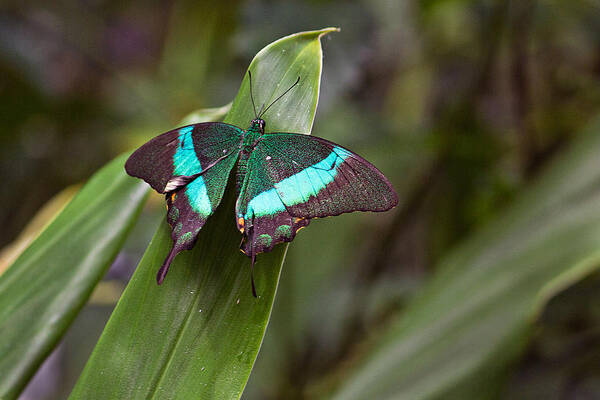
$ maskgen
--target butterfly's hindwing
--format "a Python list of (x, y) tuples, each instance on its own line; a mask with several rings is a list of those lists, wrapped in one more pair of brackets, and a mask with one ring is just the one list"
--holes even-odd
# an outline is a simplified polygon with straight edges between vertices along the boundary
[(192, 248), (196, 240), (198, 233), (208, 218), (215, 210), (221, 201), (227, 182), (229, 174), (235, 163), (237, 154), (231, 154), (213, 166), (204, 173), (193, 180), (186, 185), (171, 193), (166, 193), (168, 210), (167, 219), (172, 228), (172, 237), (176, 253)]
[(283, 242), (289, 242), (293, 240), (298, 230), (308, 225), (310, 219), (297, 218), (288, 213), (283, 203), (274, 189), (274, 183), (269, 172), (260, 161), (264, 154), (257, 147), (252, 153), (247, 163), (247, 171), (236, 205), (237, 224), (239, 229), (244, 235), (244, 240), (242, 244), (242, 251), (249, 256), (259, 253), (271, 251), (276, 244)]

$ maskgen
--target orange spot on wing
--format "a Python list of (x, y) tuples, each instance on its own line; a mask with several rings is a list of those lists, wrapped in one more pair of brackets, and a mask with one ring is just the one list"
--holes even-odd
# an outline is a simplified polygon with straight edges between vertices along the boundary
[(238, 221), (238, 225), (240, 232), (242, 232), (243, 234), (244, 230), (244, 226), (245, 222), (243, 218), (239, 217), (237, 223)]
[(176, 194), (174, 191), (171, 195), (171, 201), (172, 203), (175, 199)]

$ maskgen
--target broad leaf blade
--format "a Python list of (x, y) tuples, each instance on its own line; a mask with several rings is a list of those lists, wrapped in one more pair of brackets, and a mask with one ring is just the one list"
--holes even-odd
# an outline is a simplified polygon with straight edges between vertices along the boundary
[(597, 120), (539, 181), (493, 223), (450, 255), (420, 296), (375, 344), (371, 353), (358, 363), (357, 370), (346, 379), (334, 397), (339, 400), (373, 398), (381, 399), (402, 398), (486, 398), (497, 396), (499, 378), (526, 342), (528, 329), (548, 299), (559, 291), (600, 267), (600, 169), (597, 164), (600, 151), (600, 120)]
[[(230, 184), (220, 206), (201, 231), (195, 249), (177, 256), (162, 287), (156, 285), (155, 274), (172, 244), (165, 221), (158, 230), (112, 316), (71, 396), (75, 399), (209, 398), (232, 399), (240, 397), (257, 355), (269, 318), (286, 248), (281, 244), (272, 253), (259, 255), (255, 275), (259, 299), (252, 298), (249, 271), (250, 261), (238, 251), (241, 237), (234, 224), (235, 189)], [(293, 35), (273, 43), (261, 51), (249, 66), (255, 80), (254, 97), (260, 99), (270, 99), (294, 82), (296, 73), (302, 70), (303, 84), (289, 93), (285, 98), (294, 106), (276, 120), (275, 113), (267, 122), (283, 130), (309, 133), (315, 113), (321, 74), (322, 53), (319, 38), (332, 29)], [(225, 121), (245, 128), (254, 116), (246, 77)], [(269, 64), (275, 64), (266, 77), (261, 71)]]
[(122, 155), (95, 174), (67, 206), (0, 277), (0, 399), (16, 398), (47, 355), (51, 351), (86, 301), (95, 286), (102, 277), (118, 252), (144, 201), (148, 189), (124, 173), (121, 166), (126, 158)]

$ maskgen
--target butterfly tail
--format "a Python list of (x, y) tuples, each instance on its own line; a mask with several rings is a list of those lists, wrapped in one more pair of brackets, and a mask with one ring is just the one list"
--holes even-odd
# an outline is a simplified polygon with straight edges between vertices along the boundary
[(257, 298), (257, 294), (254, 279), (254, 265), (256, 257), (256, 256), (253, 252), (252, 256), (251, 267), (251, 279), (252, 293), (255, 298)]
[(156, 277), (158, 285), (162, 284), (168, 272), (170, 266), (173, 260), (178, 253), (179, 252), (175, 245), (173, 246), (162, 265), (158, 272), (157, 277)]
[(257, 294), (254, 279), (254, 266), (256, 258), (255, 243), (255, 234), (254, 219), (252, 219), (252, 222), (248, 229), (249, 232), (251, 237), (251, 241), (252, 245), (250, 250), (251, 254), (251, 279), (252, 293), (255, 298), (257, 298)]

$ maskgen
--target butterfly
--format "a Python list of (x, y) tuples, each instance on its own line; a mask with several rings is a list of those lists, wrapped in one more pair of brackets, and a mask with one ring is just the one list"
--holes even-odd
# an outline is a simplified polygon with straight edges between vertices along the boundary
[(237, 201), (235, 207), (236, 227), (244, 235), (239, 249), (251, 259), (252, 293), (256, 297), (253, 273), (256, 254), (271, 251), (277, 243), (292, 241), (300, 229), (306, 227), (312, 218), (332, 216), (355, 211), (386, 211), (397, 205), (398, 197), (389, 181), (377, 168), (355, 153), (325, 139), (304, 134), (281, 132), (265, 133), (266, 121), (261, 118), (273, 104), (299, 83), (300, 78), (265, 109), (264, 105), (257, 114), (252, 91), (252, 78), (249, 70), (250, 93), (255, 115), (248, 129), (244, 130), (236, 126), (220, 122), (200, 123), (181, 127), (159, 135), (136, 150), (126, 161), (125, 168), (128, 174), (142, 179), (158, 192), (166, 196), (168, 221), (171, 227), (172, 247), (157, 274), (157, 284), (162, 283), (175, 256), (180, 252), (192, 248), (203, 225), (218, 206), (223, 196), (231, 170), (237, 165), (235, 177)]

